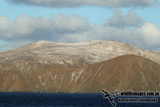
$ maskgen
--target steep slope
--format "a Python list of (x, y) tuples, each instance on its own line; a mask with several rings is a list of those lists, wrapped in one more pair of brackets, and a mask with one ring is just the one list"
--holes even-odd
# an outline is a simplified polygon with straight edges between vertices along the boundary
[(84, 67), (65, 67), (60, 65), (50, 64), (44, 64), (31, 61), (15, 63), (14, 61), (12, 62), (0, 63), (0, 91), (21, 91), (42, 92), (86, 92), (97, 93), (102, 92), (99, 90), (103, 88), (110, 91), (121, 90), (153, 90), (160, 90), (160, 64), (157, 63), (145, 58), (139, 56), (131, 55), (118, 56), (119, 57), (102, 62), (94, 64)]
[(128, 44), (115, 41), (108, 41), (97, 40), (93, 41), (84, 42), (76, 43), (58, 43), (46, 41), (39, 41), (17, 49), (8, 51), (1, 53), (0, 54), (0, 63), (5, 63), (10, 62), (19, 63), (17, 62), (27, 63), (31, 60), (37, 63), (46, 64), (53, 64), (60, 65), (68, 67), (83, 67), (88, 65), (93, 64), (120, 56), (122, 55), (131, 54), (142, 56), (150, 59), (153, 61), (160, 63), (160, 53), (151, 51), (142, 50)]

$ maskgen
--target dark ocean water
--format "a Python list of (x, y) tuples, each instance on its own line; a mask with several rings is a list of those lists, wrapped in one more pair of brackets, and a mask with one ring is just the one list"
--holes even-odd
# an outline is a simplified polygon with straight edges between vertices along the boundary
[[(109, 100), (103, 97), (105, 95), (103, 94), (68, 94), (47, 93), (0, 93), (0, 107), (113, 107), (109, 101)], [(160, 107), (160, 98), (158, 98), (158, 103), (118, 103), (117, 98), (115, 98), (117, 105), (116, 107)]]

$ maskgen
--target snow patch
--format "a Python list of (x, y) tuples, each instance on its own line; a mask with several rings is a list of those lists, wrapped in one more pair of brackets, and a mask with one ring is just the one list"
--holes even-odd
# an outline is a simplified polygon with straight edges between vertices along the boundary
[(43, 86), (44, 88), (45, 84), (44, 81), (43, 83), (41, 77), (42, 76), (38, 76), (39, 80), (41, 84), (41, 86)]
[(77, 82), (77, 81), (80, 77), (81, 75), (84, 71), (84, 69), (79, 70), (81, 71), (73, 71), (71, 74), (71, 83), (73, 81)]
[(31, 65), (30, 65), (27, 70), (28, 72), (30, 69)]
[(92, 79), (94, 79), (102, 67), (103, 65), (102, 63), (96, 72)]
[(51, 75), (50, 75), (53, 81), (54, 85), (54, 88), (56, 84), (57, 74), (53, 76)]
[(113, 50), (113, 47), (107, 47), (106, 50)]
[(13, 82), (15, 79), (16, 75), (13, 75), (12, 78)]

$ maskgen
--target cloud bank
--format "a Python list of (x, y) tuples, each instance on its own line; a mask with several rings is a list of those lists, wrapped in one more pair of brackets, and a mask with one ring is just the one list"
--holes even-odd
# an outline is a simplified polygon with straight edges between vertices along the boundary
[[(143, 20), (136, 15), (133, 11), (129, 11), (126, 15), (123, 15), (119, 10), (118, 14), (116, 11), (114, 16), (109, 19), (106, 20), (106, 24), (104, 25), (94, 25), (88, 22), (87, 19), (83, 18), (79, 16), (71, 16), (67, 17), (63, 15), (58, 15), (51, 18), (47, 19), (40, 17), (35, 18), (25, 15), (20, 16), (16, 18), (16, 19), (12, 21), (10, 20), (6, 17), (1, 16), (0, 19), (0, 37), (2, 40), (10, 42), (15, 41), (23, 41), (23, 43), (19, 43), (19, 46), (20, 45), (26, 42), (26, 43), (35, 41), (40, 40), (47, 40), (59, 42), (76, 42), (92, 40), (111, 40), (124, 42), (129, 43), (143, 49), (150, 49), (154, 50), (159, 49), (160, 45), (160, 29), (156, 24), (149, 22), (143, 22)], [(121, 16), (121, 20), (117, 19)], [(130, 17), (132, 18), (127, 18)], [(123, 20), (126, 19), (128, 20)]]
[(77, 7), (84, 5), (99, 6), (104, 6), (112, 8), (123, 7), (146, 7), (155, 5), (159, 2), (156, 0), (6, 0), (9, 2), (19, 4), (23, 4), (39, 6), (43, 6), (56, 8)]
[(59, 15), (51, 17), (53, 18), (47, 19), (40, 17), (34, 18), (27, 15), (23, 15), (18, 17), (13, 21), (11, 21), (6, 17), (1, 16), (0, 19), (0, 37), (6, 39), (19, 39), (17, 38), (26, 39), (46, 39), (51, 40), (49, 39), (54, 39), (58, 38), (64, 34), (77, 33), (83, 32), (88, 30), (92, 28), (92, 26), (86, 19), (79, 16), (74, 16), (66, 17), (63, 15)]

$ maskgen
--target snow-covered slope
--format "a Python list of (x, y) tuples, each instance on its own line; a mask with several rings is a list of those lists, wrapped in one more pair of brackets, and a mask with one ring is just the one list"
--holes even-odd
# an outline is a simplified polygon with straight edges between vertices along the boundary
[(0, 63), (4, 63), (10, 61), (18, 62), (22, 62), (27, 60), (32, 62), (33, 61), (37, 61), (35, 62), (50, 64), (52, 63), (67, 66), (71, 65), (72, 66), (83, 66), (107, 60), (119, 56), (128, 54), (132, 54), (142, 56), (158, 63), (160, 63), (160, 52), (156, 52), (145, 50), (140, 49), (125, 43), (114, 41), (113, 41), (93, 40), (95, 41), (82, 42), (76, 43), (58, 43), (46, 41), (41, 41), (35, 42), (23, 47), (8, 51), (1, 53), (0, 54)]

